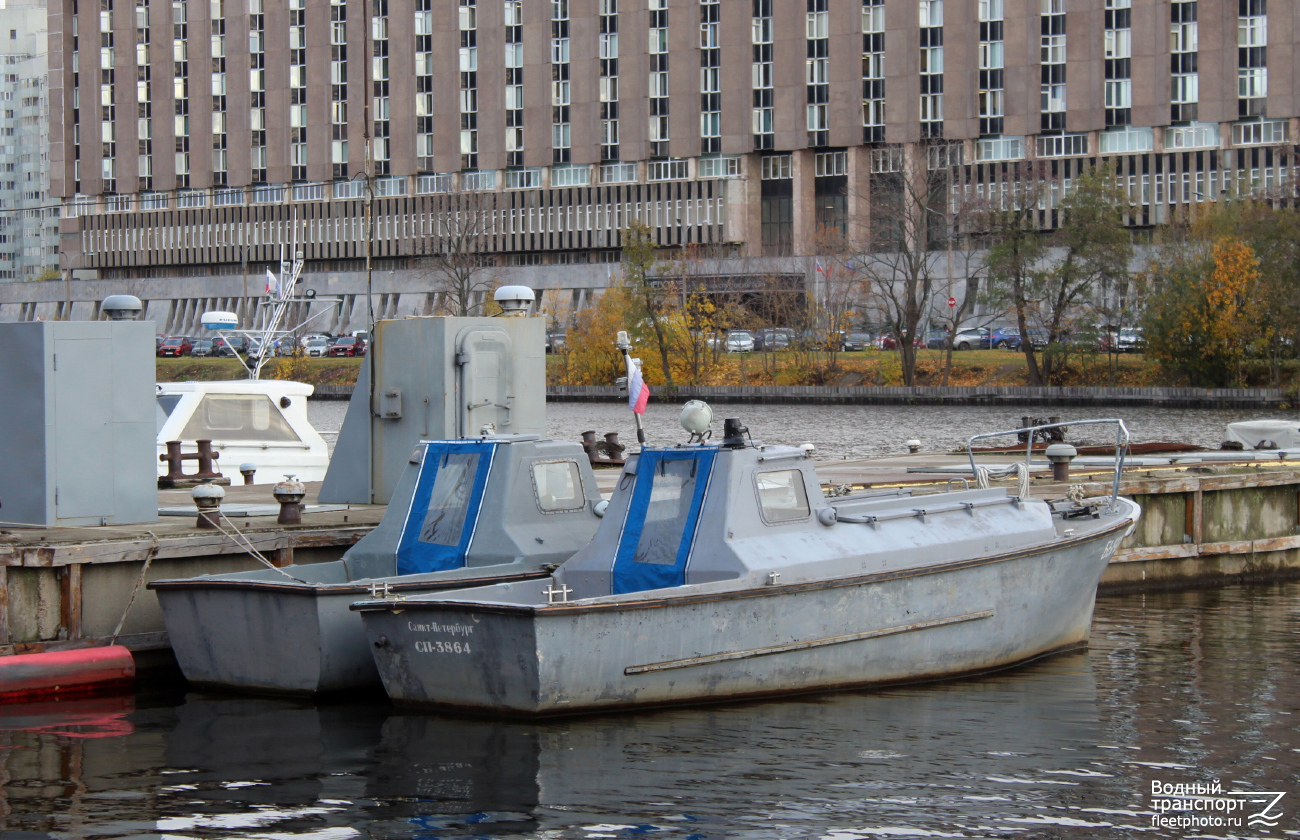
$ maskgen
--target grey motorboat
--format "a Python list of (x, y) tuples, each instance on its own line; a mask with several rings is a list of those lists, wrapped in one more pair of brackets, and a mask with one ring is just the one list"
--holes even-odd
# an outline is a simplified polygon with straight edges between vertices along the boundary
[(149, 583), (158, 594), (173, 650), (187, 679), (198, 684), (245, 690), (308, 693), (358, 688), (379, 683), (359, 618), (347, 606), (370, 592), (427, 593), (502, 581), (529, 581), (539, 588), (554, 567), (590, 541), (596, 530), (600, 498), (587, 456), (580, 445), (519, 435), (448, 441), (423, 441), (415, 448), (381, 523), (337, 561)]
[(351, 606), (361, 613), (385, 689), (396, 703), (512, 715), (549, 715), (658, 704), (680, 704), (941, 678), (990, 671), (1087, 643), (1098, 581), (1109, 559), (1140, 513), (1138, 505), (1113, 493), (1100, 501), (1046, 501), (995, 489), (963, 489), (915, 497), (903, 489), (824, 499), (812, 461), (803, 449), (751, 443), (730, 420), (723, 443), (644, 449), (629, 460), (593, 542), (564, 563), (548, 582), (519, 581), (448, 593), (371, 598)]

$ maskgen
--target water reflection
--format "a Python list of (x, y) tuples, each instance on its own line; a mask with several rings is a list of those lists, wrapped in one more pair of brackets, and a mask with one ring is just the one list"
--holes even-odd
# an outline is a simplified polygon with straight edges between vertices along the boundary
[(1151, 829), (1150, 781), (1189, 782), (1218, 778), (1227, 786), (1289, 791), (1279, 832), (1298, 829), (1297, 643), (1299, 583), (1172, 595), (1102, 599), (1090, 649), (977, 680), (770, 702), (533, 723), (453, 718), (396, 711), (380, 700), (329, 704), (185, 694), (77, 701), (88, 705), (0, 712), (0, 838), (77, 837), (259, 838), (328, 840), (361, 837), (425, 840), (438, 837), (669, 837), (680, 838), (948, 836), (1095, 837), (1182, 836)]

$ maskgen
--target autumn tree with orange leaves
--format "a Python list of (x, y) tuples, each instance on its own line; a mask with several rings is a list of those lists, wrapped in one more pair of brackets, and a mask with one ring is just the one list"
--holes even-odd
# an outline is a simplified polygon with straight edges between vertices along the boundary
[(1197, 237), (1165, 256), (1153, 266), (1152, 277), (1159, 289), (1148, 305), (1146, 325), (1147, 353), (1167, 371), (1180, 376), (1193, 385), (1211, 387), (1240, 386), (1243, 382), (1243, 364), (1248, 357), (1263, 354), (1274, 334), (1267, 315), (1266, 294), (1255, 249), (1240, 236), (1225, 234), (1213, 239)]

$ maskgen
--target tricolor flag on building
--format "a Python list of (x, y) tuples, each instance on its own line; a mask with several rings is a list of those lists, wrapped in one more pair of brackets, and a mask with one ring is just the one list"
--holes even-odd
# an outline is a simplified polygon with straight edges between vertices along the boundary
[(279, 285), (276, 277), (269, 267), (266, 271), (266, 292), (270, 295), (275, 295), (278, 291)]
[(645, 383), (642, 376), (640, 366), (633, 361), (629, 366), (628, 388), (629, 402), (629, 408), (635, 413), (644, 415), (651, 389)]

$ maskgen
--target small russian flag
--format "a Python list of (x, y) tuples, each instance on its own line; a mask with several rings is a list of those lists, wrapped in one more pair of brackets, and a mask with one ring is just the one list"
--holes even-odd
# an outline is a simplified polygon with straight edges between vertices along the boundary
[(635, 413), (644, 415), (651, 389), (644, 382), (639, 364), (631, 363), (628, 384), (629, 408)]
[(278, 280), (268, 267), (266, 270), (266, 292), (270, 295), (278, 294), (279, 286)]

